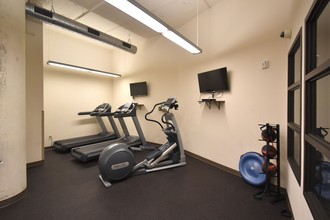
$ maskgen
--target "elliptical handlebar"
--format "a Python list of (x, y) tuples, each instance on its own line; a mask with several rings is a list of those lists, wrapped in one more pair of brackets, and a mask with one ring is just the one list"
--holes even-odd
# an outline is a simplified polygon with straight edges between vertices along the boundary
[(162, 124), (155, 120), (151, 119), (148, 118), (148, 114), (149, 116), (152, 112), (153, 114), (153, 112), (157, 106), (164, 104), (166, 102), (162, 102), (155, 104), (153, 107), (153, 108), (150, 112), (146, 113), (145, 118), (148, 122), (149, 121), (156, 123), (163, 129), (165, 128), (163, 127)]
[(153, 108), (150, 112), (146, 113), (145, 118), (148, 122), (149, 121), (156, 123), (164, 130), (164, 129), (163, 125), (159, 122), (155, 120), (147, 118), (149, 117), (147, 116), (154, 112), (155, 108), (158, 106), (160, 106), (160, 110), (164, 111), (165, 113), (162, 115), (161, 120), (164, 123), (170, 125), (174, 130), (174, 126), (170, 123), (165, 120), (164, 119), (165, 115), (169, 113), (169, 110), (174, 108), (176, 111), (178, 108), (178, 106), (176, 98), (169, 98), (164, 102), (162, 102), (155, 104)]
[(164, 104), (160, 106), (161, 110), (166, 111), (164, 112), (169, 112), (169, 110), (174, 108), (176, 111), (178, 108), (178, 106), (176, 98), (168, 98), (166, 102), (162, 103)]

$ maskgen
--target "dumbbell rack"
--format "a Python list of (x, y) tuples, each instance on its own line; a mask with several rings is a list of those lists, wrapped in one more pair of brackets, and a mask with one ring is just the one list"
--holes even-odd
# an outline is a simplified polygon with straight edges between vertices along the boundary
[[(275, 196), (277, 200), (281, 200), (280, 185), (280, 128), (279, 124), (272, 125), (268, 123), (265, 124), (259, 124), (260, 128), (261, 131), (266, 133), (265, 134), (269, 137), (267, 138), (263, 138), (258, 141), (261, 141), (266, 142), (266, 155), (263, 155), (265, 159), (264, 166), (265, 164), (266, 169), (264, 169), (264, 172), (266, 176), (266, 182), (264, 188), (264, 190), (260, 192), (255, 194), (254, 197), (256, 199), (261, 199), (266, 195)], [(268, 152), (268, 148), (271, 144), (275, 147), (276, 151), (277, 152), (275, 157), (269, 157)], [(268, 169), (270, 163), (275, 161), (275, 162), (277, 169), (276, 174), (271, 173)], [(275, 189), (271, 189), (271, 179), (273, 178), (277, 178), (276, 180), (276, 184)], [(270, 137), (273, 135), (271, 139)]]

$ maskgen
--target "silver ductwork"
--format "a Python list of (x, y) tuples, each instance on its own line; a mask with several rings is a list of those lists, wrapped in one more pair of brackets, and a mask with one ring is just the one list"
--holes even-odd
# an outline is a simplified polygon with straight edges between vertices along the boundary
[(34, 17), (45, 22), (47, 22), (64, 28), (97, 40), (104, 42), (126, 51), (135, 54), (137, 51), (137, 47), (127, 42), (121, 40), (92, 28), (78, 22), (65, 17), (56, 13), (32, 4), (28, 1), (25, 8), (26, 14), (27, 15)]

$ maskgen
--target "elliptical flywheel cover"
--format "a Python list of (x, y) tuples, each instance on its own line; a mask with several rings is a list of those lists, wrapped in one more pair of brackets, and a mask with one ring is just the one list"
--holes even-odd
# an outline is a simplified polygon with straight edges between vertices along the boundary
[(105, 148), (100, 155), (98, 162), (99, 171), (103, 179), (107, 181), (117, 181), (122, 180), (126, 178), (130, 175), (132, 169), (135, 163), (134, 156), (133, 154), (127, 145), (123, 143), (115, 143)]
[(254, 186), (260, 186), (265, 184), (266, 180), (266, 176), (263, 172), (262, 169), (262, 165), (264, 162), (264, 158), (261, 154), (254, 152), (247, 152), (241, 156), (239, 163), (239, 170), (240, 174), (245, 181), (250, 184)]

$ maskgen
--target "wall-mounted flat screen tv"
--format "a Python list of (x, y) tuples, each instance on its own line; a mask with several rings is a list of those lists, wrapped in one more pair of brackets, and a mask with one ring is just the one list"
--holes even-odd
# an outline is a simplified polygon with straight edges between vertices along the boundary
[(199, 86), (200, 93), (213, 93), (217, 92), (228, 91), (229, 90), (227, 72), (227, 67), (217, 69), (201, 73), (198, 74), (198, 78)]
[(147, 83), (145, 82), (137, 82), (135, 83), (130, 83), (130, 94), (132, 97), (139, 96), (147, 96), (148, 94)]

